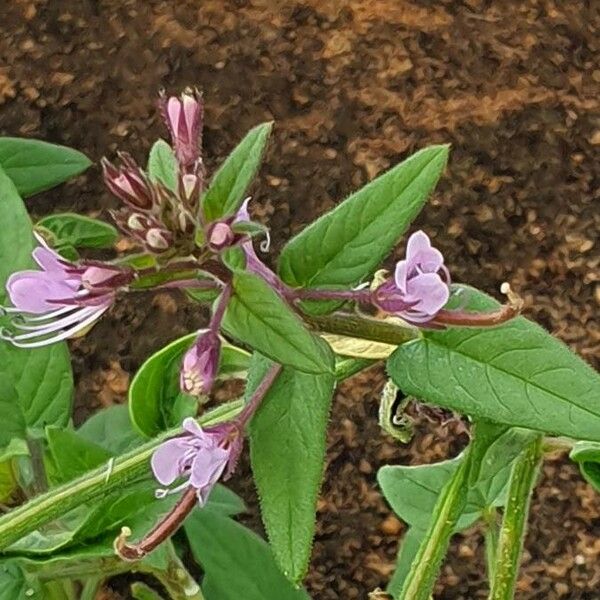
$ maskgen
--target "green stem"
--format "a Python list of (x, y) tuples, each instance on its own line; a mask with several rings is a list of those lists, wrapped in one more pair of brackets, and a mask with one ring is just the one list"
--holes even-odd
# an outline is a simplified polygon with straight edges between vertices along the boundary
[(542, 437), (538, 436), (523, 452), (516, 461), (512, 470), (509, 485), (508, 498), (500, 531), (497, 553), (497, 562), (489, 596), (489, 600), (512, 600), (514, 596), (515, 586), (518, 574), (531, 496), (534, 488), (543, 454), (542, 445)]
[[(174, 428), (147, 443), (124, 455), (115, 459), (112, 463), (89, 472), (79, 478), (57, 487), (42, 495), (36, 497), (19, 507), (0, 517), (0, 551), (36, 529), (82, 504), (119, 489), (146, 476), (150, 458), (157, 446), (166, 439), (182, 433), (180, 428)], [(242, 409), (242, 400), (221, 406), (198, 419), (201, 425), (210, 425), (231, 419)]]
[(400, 345), (419, 337), (419, 332), (416, 328), (412, 327), (359, 315), (339, 313), (323, 316), (316, 316), (302, 315), (305, 321), (317, 329), (325, 332), (361, 338), (384, 343)]
[[(158, 446), (166, 439), (181, 434), (181, 428), (173, 428), (139, 447), (115, 459), (111, 463), (89, 472), (79, 478), (57, 487), (42, 495), (36, 497), (19, 507), (0, 517), (0, 552), (23, 537), (80, 505), (117, 490), (148, 475), (150, 457)], [(233, 419), (243, 408), (243, 400), (237, 400), (220, 406), (198, 418), (200, 425), (212, 425)], [(348, 359), (340, 362), (340, 368), (336, 372), (338, 381), (346, 378), (373, 363), (358, 359), (354, 364)]]
[(468, 481), (471, 462), (471, 449), (469, 446), (464, 453), (464, 457), (458, 468), (443, 489), (432, 512), (432, 520), (414, 559), (399, 596), (397, 600), (427, 600), (431, 597), (436, 578), (442, 561), (445, 555), (457, 522), (464, 509), (468, 492)]
[(497, 561), (497, 549), (499, 538), (498, 510), (493, 506), (486, 509), (483, 514), (483, 518), (485, 529), (484, 535), (485, 539), (485, 547), (486, 567), (488, 578), (490, 582), (494, 579), (494, 575)]

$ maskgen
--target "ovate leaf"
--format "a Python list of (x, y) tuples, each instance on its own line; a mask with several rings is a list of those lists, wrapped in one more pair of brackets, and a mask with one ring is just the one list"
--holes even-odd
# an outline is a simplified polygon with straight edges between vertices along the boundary
[(228, 305), (223, 324), (224, 329), (234, 337), (281, 364), (309, 373), (333, 372), (333, 356), (326, 343), (309, 332), (302, 321), (262, 278), (246, 272), (239, 272), (234, 275), (233, 282), (234, 293)]
[[(331, 374), (306, 374), (286, 366), (279, 375), (265, 397), (250, 426), (250, 444), (252, 467), (261, 502), (261, 513), (275, 557), (282, 570), (291, 581), (298, 582), (304, 576), (309, 560), (314, 532), (316, 504), (323, 473), (326, 432), (335, 379)], [(273, 363), (257, 355), (250, 370), (247, 396), (248, 398)]]
[(586, 481), (591, 485), (600, 493), (600, 443), (579, 442), (574, 445), (569, 457), (578, 464), (582, 474)]
[(113, 226), (103, 221), (72, 213), (61, 213), (47, 216), (39, 221), (36, 226), (50, 231), (55, 239), (55, 246), (68, 246), (84, 248), (111, 248), (118, 239), (118, 232)]
[(32, 139), (4, 137), (0, 139), (0, 166), (14, 183), (18, 191), (22, 196), (27, 197), (55, 186), (69, 179), (85, 170), (91, 165), (91, 161), (82, 153), (70, 148)]
[(31, 253), (34, 247), (34, 239), (32, 233), (32, 225), (24, 204), (14, 184), (0, 167), (0, 209), (6, 224), (0, 232), (0, 305), (4, 305), (8, 302), (5, 287), (8, 277), (15, 271), (31, 268), (33, 264)]
[(266, 144), (272, 128), (272, 122), (266, 122), (251, 129), (244, 138), (228, 157), (213, 177), (209, 187), (202, 201), (203, 210), (207, 221), (212, 221), (235, 213), (243, 201), (245, 192), (252, 181), (259, 167)]
[[(499, 327), (482, 329), (454, 328), (437, 332), (425, 332), (422, 338), (400, 346), (388, 361), (388, 372), (398, 387), (405, 393), (476, 418), (581, 439), (600, 441), (600, 376), (586, 363), (543, 329), (520, 316)], [(494, 310), (499, 304), (488, 296), (471, 288), (464, 288), (460, 296), (468, 299), (467, 309), (477, 311)]]
[(35, 435), (42, 432), (47, 425), (65, 426), (70, 419), (73, 391), (73, 381), (68, 350), (64, 344), (60, 344), (29, 350), (16, 348), (3, 341), (0, 345), (0, 378), (12, 386), (14, 394), (8, 398), (4, 392), (0, 394), (0, 417), (12, 425), (0, 429), (0, 448), (10, 443), (9, 435), (24, 438), (29, 433)]
[[(322, 216), (289, 241), (280, 255), (279, 266), (280, 275), (285, 282), (294, 287), (353, 286), (365, 279), (389, 253), (421, 209), (444, 169), (448, 155), (448, 146), (431, 146), (418, 152), (353, 194), (332, 211)], [(333, 310), (338, 304), (330, 302), (304, 304), (315, 312), (327, 312)]]
[[(475, 441), (472, 450), (472, 470), (469, 480), (469, 489), (466, 504), (457, 525), (457, 530), (464, 529), (477, 520), (485, 508), (503, 505), (513, 462), (536, 434), (532, 432), (520, 429), (506, 429), (498, 435), (484, 440), (478, 439), (476, 427)], [(378, 471), (377, 479), (386, 499), (396, 514), (410, 526), (424, 531), (428, 527), (434, 506), (441, 491), (463, 460), (463, 454), (453, 459), (427, 465), (409, 466), (384, 466)]]
[(174, 152), (167, 142), (159, 138), (154, 144), (151, 149), (148, 161), (148, 174), (153, 181), (160, 181), (169, 189), (174, 192), (177, 192), (178, 184), (178, 164)]
[(116, 455), (121, 454), (147, 441), (135, 431), (131, 422), (127, 405), (113, 405), (99, 411), (93, 415), (79, 428), (77, 433), (84, 439), (98, 445)]
[(185, 522), (184, 527), (194, 558), (202, 567), (205, 574), (202, 586), (206, 600), (309, 600), (307, 593), (302, 589), (297, 588), (287, 581), (277, 567), (270, 549), (267, 543), (250, 530), (226, 517), (196, 510)]

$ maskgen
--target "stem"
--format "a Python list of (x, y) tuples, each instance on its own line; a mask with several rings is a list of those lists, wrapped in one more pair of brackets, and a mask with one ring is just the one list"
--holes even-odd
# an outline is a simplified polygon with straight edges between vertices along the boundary
[(40, 494), (46, 492), (48, 489), (48, 484), (44, 465), (43, 450), (40, 440), (29, 437), (27, 437), (26, 444), (29, 452), (31, 465), (33, 476), (33, 489), (36, 494)]
[(262, 380), (253, 393), (251, 397), (245, 405), (243, 409), (235, 419), (241, 431), (245, 427), (256, 411), (268, 391), (283, 368), (281, 364), (274, 364), (267, 372)]
[(484, 537), (485, 539), (485, 547), (486, 567), (488, 578), (490, 582), (494, 579), (494, 575), (497, 561), (497, 549), (499, 537), (498, 510), (494, 507), (488, 507), (483, 513), (483, 518), (485, 525)]
[(417, 338), (421, 335), (416, 328), (363, 316), (338, 313), (324, 316), (318, 316), (302, 315), (305, 321), (320, 331), (365, 339), (392, 344), (400, 345)]
[(363, 303), (370, 302), (373, 293), (369, 290), (336, 290), (300, 288), (298, 289), (290, 289), (290, 293), (293, 299), (298, 300), (345, 300)]
[(489, 596), (489, 600), (513, 600), (523, 545), (526, 524), (532, 492), (536, 481), (542, 457), (542, 439), (540, 435), (526, 448), (516, 461), (513, 467), (509, 483), (508, 498), (501, 527), (497, 552), (497, 562)]
[[(147, 476), (149, 460), (155, 450), (164, 440), (181, 434), (181, 428), (174, 428), (143, 445), (115, 459), (110, 469), (104, 466), (95, 469), (76, 479), (55, 488), (0, 517), (0, 552), (24, 536), (78, 506), (98, 497), (120, 489), (129, 484)], [(202, 425), (210, 425), (230, 420), (241, 410), (243, 402), (239, 400), (221, 406), (199, 418), (198, 422)]]
[(126, 543), (127, 538), (131, 535), (131, 531), (127, 527), (123, 527), (121, 534), (115, 541), (115, 551), (124, 561), (133, 562), (140, 560), (176, 532), (193, 509), (197, 502), (197, 494), (196, 489), (190, 486), (184, 493), (181, 498), (174, 507), (139, 543), (132, 545)]
[[(150, 458), (157, 447), (167, 439), (182, 434), (182, 428), (173, 428), (143, 445), (119, 457), (115, 458), (110, 469), (104, 466), (90, 471), (82, 476), (65, 484), (56, 487), (0, 517), (0, 552), (9, 546), (26, 535), (86, 502), (120, 489), (148, 475)], [(198, 418), (198, 423), (204, 426), (214, 425), (234, 418), (243, 408), (243, 400), (237, 400), (222, 405)], [(348, 359), (336, 373), (338, 381), (360, 370), (359, 366), (370, 366), (368, 362), (359, 360), (353, 369)]]
[(218, 334), (220, 326), (232, 294), (232, 288), (230, 284), (227, 284), (224, 288), (217, 302), (217, 305), (210, 322), (210, 330)]
[(452, 477), (444, 487), (437, 501), (432, 514), (432, 520), (414, 559), (399, 596), (397, 600), (428, 600), (431, 596), (440, 565), (446, 553), (449, 542), (466, 502), (468, 490), (468, 480), (471, 463), (471, 447), (467, 447), (462, 461)]

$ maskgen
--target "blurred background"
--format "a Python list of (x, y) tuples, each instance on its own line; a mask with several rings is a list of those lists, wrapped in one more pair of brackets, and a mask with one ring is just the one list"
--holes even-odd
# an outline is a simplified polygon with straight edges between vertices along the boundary
[[(205, 159), (210, 173), (251, 126), (273, 118), (275, 127), (270, 149), (253, 190), (255, 215), (272, 229), (275, 244), (265, 260), (272, 263), (286, 239), (351, 192), (415, 150), (433, 142), (453, 144), (448, 170), (417, 223), (444, 253), (455, 280), (470, 283), (498, 297), (499, 285), (506, 280), (527, 299), (527, 312), (596, 367), (600, 367), (600, 275), (598, 179), (600, 172), (600, 3), (587, 1), (515, 0), (492, 1), (368, 0), (1, 0), (0, 5), (0, 135), (35, 137), (81, 149), (95, 161), (125, 149), (143, 162), (154, 138), (167, 135), (154, 108), (159, 87), (175, 94), (187, 85), (201, 88), (206, 98)], [(459, 425), (418, 420), (413, 443), (399, 448), (377, 426), (378, 395), (384, 382), (383, 369), (373, 369), (341, 387), (334, 403), (326, 472), (308, 588), (315, 600), (366, 598), (367, 592), (389, 580), (404, 527), (392, 514), (376, 487), (375, 474), (381, 464), (434, 462), (455, 453), (464, 443)], [(585, 485), (575, 468), (560, 454), (547, 459), (534, 500), (517, 598), (591, 600), (600, 598), (600, 497)], [(77, 381), (77, 422), (101, 406), (125, 401), (128, 382), (143, 359), (166, 342), (201, 325), (207, 315), (175, 293), (163, 292), (154, 296), (123, 300), (87, 337), (72, 343)], [(486, 598), (482, 536), (476, 528), (456, 537), (438, 584), (436, 599)], [(97, 216), (118, 204), (103, 187), (97, 165), (70, 184), (27, 201), (35, 216), (69, 209)], [(252, 510), (247, 521), (261, 531), (255, 495), (246, 462), (232, 485), (246, 497)], [(120, 598), (118, 580), (110, 600)]]

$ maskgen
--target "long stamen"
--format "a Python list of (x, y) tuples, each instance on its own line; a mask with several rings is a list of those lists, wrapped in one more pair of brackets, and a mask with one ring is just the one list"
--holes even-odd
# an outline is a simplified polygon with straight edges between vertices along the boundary
[[(48, 323), (41, 323), (30, 325), (25, 320), (24, 324), (19, 323), (16, 319), (13, 320), (12, 325), (19, 330), (37, 332), (36, 336), (42, 333), (48, 333), (59, 330), (77, 321), (79, 321), (87, 315), (97, 310), (97, 307), (87, 307), (83, 308), (73, 307), (73, 311), (65, 317)], [(33, 334), (21, 334), (15, 337), (19, 339), (27, 339), (22, 336), (35, 337)]]
[(23, 320), (23, 321), (28, 323), (45, 321), (72, 311), (77, 310), (77, 306), (73, 305), (74, 306), (66, 306), (61, 308), (41, 315), (36, 317), (30, 317), (29, 315), (35, 313), (26, 313), (20, 310), (15, 308), (9, 307), (9, 312), (14, 313), (19, 313), (19, 315)]
[[(23, 336), (15, 336), (7, 335), (4, 331), (0, 330), (0, 338), (9, 341), (15, 346), (23, 348), (31, 348), (40, 347), (66, 339), (72, 336), (97, 320), (108, 308), (108, 305), (98, 310), (82, 321), (77, 323), (74, 327), (67, 329), (58, 335), (50, 337), (34, 342), (22, 343)], [(52, 332), (48, 330), (38, 332), (37, 337)], [(29, 334), (23, 334), (29, 337), (33, 337)]]

